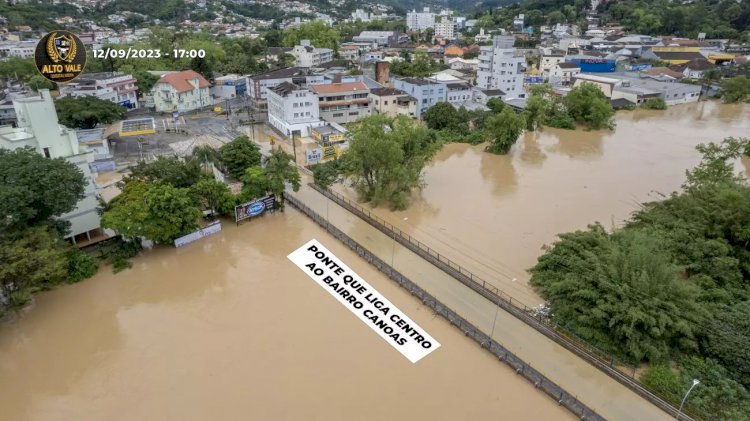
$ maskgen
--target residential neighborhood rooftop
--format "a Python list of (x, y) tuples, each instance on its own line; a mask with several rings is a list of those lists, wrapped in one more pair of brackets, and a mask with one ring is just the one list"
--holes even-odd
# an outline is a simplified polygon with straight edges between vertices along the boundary
[(367, 86), (361, 80), (356, 82), (340, 83), (321, 84), (315, 85), (311, 85), (310, 88), (313, 92), (320, 94), (327, 94), (340, 92), (355, 91), (359, 90), (364, 91), (368, 90)]
[(193, 70), (186, 70), (179, 72), (171, 73), (163, 75), (157, 82), (157, 84), (165, 83), (171, 85), (178, 93), (181, 92), (191, 91), (197, 88), (188, 81), (197, 79), (198, 81), (199, 88), (210, 86), (210, 83), (201, 75)]

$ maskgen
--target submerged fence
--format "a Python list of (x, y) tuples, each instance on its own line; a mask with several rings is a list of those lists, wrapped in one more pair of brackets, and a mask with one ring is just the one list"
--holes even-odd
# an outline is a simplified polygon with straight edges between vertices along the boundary
[(462, 317), (389, 265), (326, 220), (293, 196), (285, 194), (287, 202), (301, 211), (360, 256), (397, 283), (411, 294), (421, 300), (423, 304), (429, 307), (478, 343), (492, 353), (516, 372), (568, 410), (583, 420), (605, 420), (600, 415), (549, 379), (537, 370), (498, 343), (488, 335)]
[[(532, 315), (532, 309), (466, 269), (371, 212), (340, 194), (310, 183), (311, 187), (405, 247), (426, 260), (466, 286), (489, 300), (549, 338), (602, 371), (672, 416), (677, 416), (679, 410), (669, 400), (655, 393), (647, 388), (635, 378), (635, 368), (585, 342), (574, 334), (550, 319)], [(685, 420), (694, 420), (683, 407), (680, 417)]]

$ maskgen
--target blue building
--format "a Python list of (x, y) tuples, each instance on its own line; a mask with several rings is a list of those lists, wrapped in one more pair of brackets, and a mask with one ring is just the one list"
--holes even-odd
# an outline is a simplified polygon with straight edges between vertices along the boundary
[(574, 57), (566, 59), (566, 61), (577, 65), (581, 70), (581, 72), (588, 73), (610, 73), (616, 71), (616, 60), (614, 59), (593, 57)]
[(400, 90), (417, 99), (417, 103), (415, 117), (421, 118), (421, 114), (438, 102), (446, 101), (447, 93), (447, 88), (445, 84), (437, 83), (423, 79), (413, 78), (406, 78), (392, 78), (391, 83), (393, 88)]

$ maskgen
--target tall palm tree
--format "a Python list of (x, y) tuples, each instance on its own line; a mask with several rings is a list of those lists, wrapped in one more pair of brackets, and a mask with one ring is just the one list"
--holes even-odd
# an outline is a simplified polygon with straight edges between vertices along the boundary
[(191, 158), (196, 160), (201, 163), (204, 173), (211, 173), (211, 164), (216, 164), (220, 163), (220, 155), (218, 151), (210, 146), (207, 145), (203, 146), (197, 146), (192, 150)]

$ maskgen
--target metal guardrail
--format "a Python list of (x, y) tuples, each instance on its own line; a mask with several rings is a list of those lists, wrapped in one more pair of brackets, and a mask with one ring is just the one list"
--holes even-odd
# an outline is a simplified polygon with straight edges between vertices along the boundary
[[(516, 299), (441, 254), (369, 211), (340, 194), (310, 183), (311, 187), (360, 218), (413, 252), (439, 268), (452, 277), (552, 340), (575, 354), (672, 416), (677, 416), (679, 409), (666, 398), (652, 391), (634, 377), (635, 369), (578, 338), (573, 333), (566, 330), (561, 326), (540, 316), (536, 318), (530, 314), (531, 309)], [(685, 420), (696, 420), (695, 415), (683, 408), (680, 417)], [(621, 371), (620, 366), (629, 368), (628, 372)]]
[(333, 225), (304, 204), (298, 199), (291, 195), (284, 193), (287, 202), (309, 217), (360, 256), (397, 283), (411, 294), (421, 300), (423, 304), (429, 307), (478, 343), (520, 375), (557, 402), (582, 420), (605, 420), (599, 414), (555, 383), (521, 359), (434, 297)]

